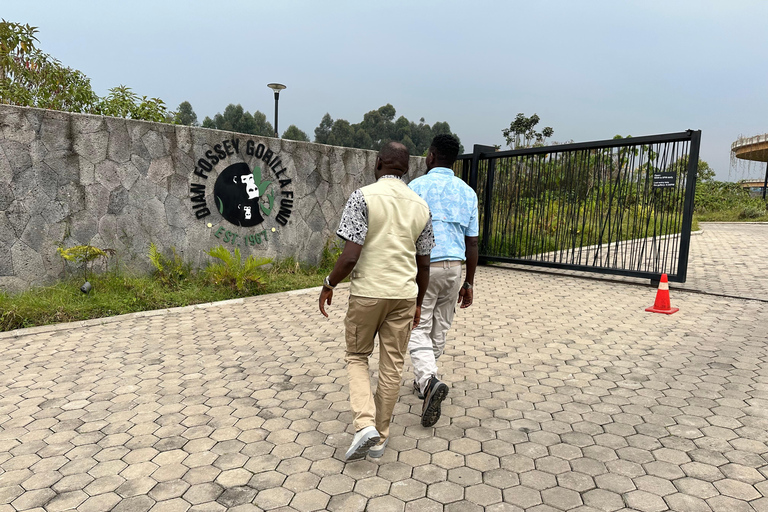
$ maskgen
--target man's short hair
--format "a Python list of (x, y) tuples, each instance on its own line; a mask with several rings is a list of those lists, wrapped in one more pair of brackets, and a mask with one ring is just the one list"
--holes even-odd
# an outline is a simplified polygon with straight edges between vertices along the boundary
[(433, 151), (439, 163), (451, 165), (454, 163), (458, 155), (460, 149), (460, 145), (457, 139), (453, 136), (449, 134), (441, 134), (434, 137), (431, 143), (430, 147)]
[(403, 145), (394, 141), (391, 141), (384, 145), (379, 152), (379, 157), (384, 165), (391, 169), (398, 170), (404, 173), (408, 173), (409, 157), (408, 149)]

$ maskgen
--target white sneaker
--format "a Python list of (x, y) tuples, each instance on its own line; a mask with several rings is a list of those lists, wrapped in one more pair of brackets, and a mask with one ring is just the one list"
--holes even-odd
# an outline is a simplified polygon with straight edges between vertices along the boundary
[(370, 448), (378, 443), (380, 439), (380, 434), (373, 425), (362, 429), (356, 432), (350, 447), (345, 455), (345, 460), (350, 461), (364, 459)]
[(377, 444), (370, 448), (368, 452), (368, 455), (373, 458), (379, 458), (383, 456), (384, 452), (390, 438), (387, 438), (383, 443)]

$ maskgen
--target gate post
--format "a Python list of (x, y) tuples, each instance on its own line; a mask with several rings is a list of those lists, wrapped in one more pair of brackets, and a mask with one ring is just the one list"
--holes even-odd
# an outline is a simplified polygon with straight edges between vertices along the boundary
[(678, 264), (678, 278), (679, 282), (686, 282), (688, 261), (690, 245), (692, 220), (693, 215), (696, 183), (697, 180), (701, 133), (700, 129), (696, 131), (690, 130), (687, 132), (691, 135), (690, 152), (688, 162), (688, 167), (686, 173), (686, 188), (684, 202), (681, 232), (681, 240)]
[[(482, 207), (483, 221), (481, 231), (479, 252), (481, 256), (487, 252), (491, 215), (491, 196), (493, 184), (493, 169), (491, 165), (496, 162), (490, 161), (487, 175), (483, 185), (483, 198), (478, 194), (479, 210)], [(469, 180), (470, 187), (478, 193), (479, 169), (480, 158), (488, 153), (494, 153), (497, 149), (493, 146), (482, 145), (474, 144)]]

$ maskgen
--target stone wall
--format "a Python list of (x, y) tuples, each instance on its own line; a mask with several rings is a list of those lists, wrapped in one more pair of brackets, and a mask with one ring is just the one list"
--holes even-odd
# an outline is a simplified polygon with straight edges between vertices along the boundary
[[(151, 242), (166, 252), (173, 248), (198, 268), (211, 259), (204, 252), (217, 245), (240, 249), (243, 254), (281, 258), (291, 256), (310, 263), (317, 262), (327, 240), (332, 239), (347, 196), (355, 189), (373, 181), (374, 152), (182, 126), (0, 105), (0, 290), (13, 291), (53, 282), (65, 275), (65, 265), (56, 248), (83, 245), (114, 249), (121, 265), (142, 271), (150, 270), (147, 254)], [(424, 173), (423, 158), (412, 158), (410, 177)]]

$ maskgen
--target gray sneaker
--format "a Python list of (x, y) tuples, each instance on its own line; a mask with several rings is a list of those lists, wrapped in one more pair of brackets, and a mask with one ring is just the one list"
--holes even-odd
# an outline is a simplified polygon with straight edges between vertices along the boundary
[(379, 433), (373, 425), (362, 429), (356, 432), (350, 447), (345, 455), (345, 461), (351, 461), (363, 459), (367, 454), (370, 448), (377, 444), (380, 439)]
[(423, 402), (421, 424), (424, 427), (431, 427), (438, 421), (441, 415), (441, 403), (447, 397), (449, 390), (448, 386), (440, 381), (433, 375), (425, 391), (425, 398)]

